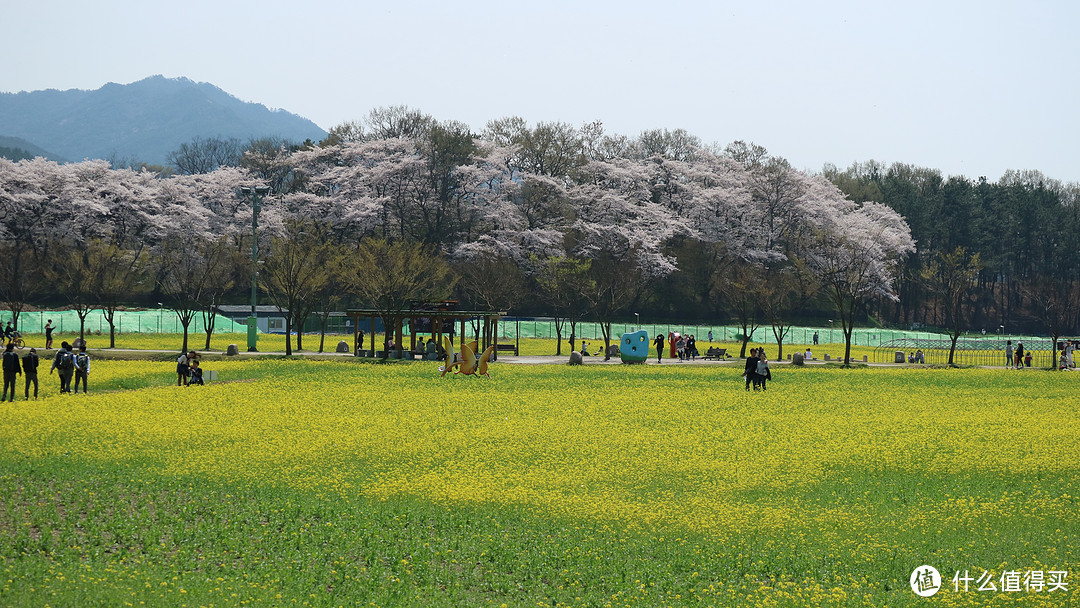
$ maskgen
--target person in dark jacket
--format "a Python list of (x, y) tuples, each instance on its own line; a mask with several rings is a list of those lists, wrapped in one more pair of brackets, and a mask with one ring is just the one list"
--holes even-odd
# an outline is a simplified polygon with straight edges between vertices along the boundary
[(9, 387), (11, 394), (9, 401), (14, 401), (14, 397), (16, 384), (16, 376), (22, 373), (19, 357), (14, 351), (14, 345), (9, 342), (6, 346), (3, 355), (2, 367), (4, 384), (2, 396), (0, 396), (0, 401), (7, 399)]
[(22, 357), (22, 364), (25, 381), (25, 396), (28, 401), (30, 397), (30, 386), (33, 382), (34, 390), (34, 398), (37, 399), (39, 387), (37, 374), (37, 370), (39, 365), (39, 359), (35, 348), (31, 348), (28, 354)]
[(749, 391), (752, 383), (754, 384), (755, 391), (760, 385), (760, 383), (755, 381), (757, 376), (757, 367), (759, 360), (756, 348), (752, 348), (750, 352), (750, 356), (746, 359), (744, 371), (746, 390)]
[(87, 380), (90, 367), (90, 356), (86, 352), (85, 343), (79, 346), (79, 351), (75, 356), (74, 389), (75, 394), (79, 394), (79, 385), (81, 380), (84, 394), (88, 393)]
[(63, 341), (61, 345), (61, 349), (57, 351), (52, 365), (50, 369), (50, 375), (54, 370), (58, 370), (58, 375), (60, 379), (60, 394), (71, 393), (71, 382), (72, 376), (75, 370), (75, 357), (70, 343)]
[(658, 333), (654, 341), (655, 346), (656, 345), (658, 358), (658, 362), (660, 364), (664, 348), (664, 336)]

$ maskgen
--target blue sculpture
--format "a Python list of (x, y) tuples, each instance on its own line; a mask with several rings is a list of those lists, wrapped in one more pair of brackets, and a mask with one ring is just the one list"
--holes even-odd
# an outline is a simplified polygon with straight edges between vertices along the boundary
[(643, 363), (648, 359), (650, 343), (648, 335), (644, 329), (639, 331), (622, 334), (620, 344), (620, 357), (624, 363)]

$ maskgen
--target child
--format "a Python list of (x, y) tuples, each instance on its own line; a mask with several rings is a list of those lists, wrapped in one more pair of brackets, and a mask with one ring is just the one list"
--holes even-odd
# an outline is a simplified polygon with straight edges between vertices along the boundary
[(190, 364), (188, 385), (204, 385), (203, 378), (203, 373), (198, 360), (193, 360)]

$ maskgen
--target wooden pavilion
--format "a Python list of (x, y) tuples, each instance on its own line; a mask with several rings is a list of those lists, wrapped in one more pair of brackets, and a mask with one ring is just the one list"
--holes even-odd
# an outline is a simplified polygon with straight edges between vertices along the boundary
[[(443, 335), (449, 335), (454, 344), (460, 344), (468, 340), (461, 338), (468, 335), (467, 331), (470, 325), (481, 352), (489, 346), (495, 345), (497, 350), (510, 350), (517, 354), (517, 346), (509, 345), (500, 349), (498, 342), (498, 320), (508, 313), (504, 311), (480, 311), (456, 310), (457, 301), (413, 303), (408, 309), (396, 313), (392, 322), (396, 352), (389, 353), (392, 358), (402, 357), (403, 353), (421, 354), (424, 349), (422, 340), (418, 345), (418, 335), (429, 334), (441, 348)], [(344, 313), (352, 319), (354, 328), (354, 356), (379, 356), (381, 347), (368, 342), (369, 347), (360, 351), (360, 331), (368, 329), (369, 340), (374, 338), (376, 327), (376, 319), (384, 316), (386, 311), (375, 309), (347, 309)], [(404, 349), (404, 336), (406, 321), (409, 329), (409, 349)]]

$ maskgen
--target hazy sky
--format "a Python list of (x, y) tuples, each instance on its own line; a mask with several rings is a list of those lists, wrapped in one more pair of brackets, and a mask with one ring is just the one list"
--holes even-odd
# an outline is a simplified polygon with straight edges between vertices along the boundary
[(488, 120), (517, 114), (531, 123), (603, 121), (607, 131), (632, 136), (651, 128), (684, 128), (707, 142), (754, 141), (801, 169), (820, 170), (826, 162), (845, 167), (856, 161), (902, 162), (940, 169), (944, 174), (998, 179), (1006, 169), (1035, 169), (1062, 181), (1080, 181), (1080, 2), (1075, 0), (971, 1), (931, 0), (683, 2), (590, 1), (474, 2), (389, 0), (385, 2), (188, 0), (183, 2), (0, 0), (0, 91), (97, 88), (108, 82), (128, 83), (156, 74), (212, 83), (239, 98), (295, 112), (326, 128), (347, 120), (360, 119), (373, 107), (405, 104), (442, 119), (460, 120), (480, 131)]

